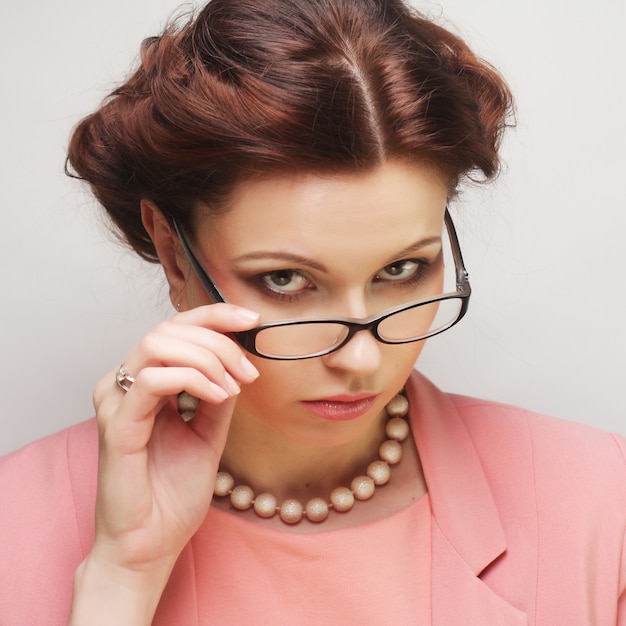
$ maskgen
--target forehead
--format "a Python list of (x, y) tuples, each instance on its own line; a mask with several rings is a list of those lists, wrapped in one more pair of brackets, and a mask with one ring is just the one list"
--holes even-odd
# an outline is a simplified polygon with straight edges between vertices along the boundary
[(306, 174), (300, 173), (243, 182), (235, 190), (227, 211), (201, 221), (199, 225), (199, 240), (226, 254), (244, 254), (254, 248), (278, 249), (301, 254), (312, 255), (342, 250), (346, 252), (395, 246), (401, 248), (420, 238), (440, 234), (448, 192), (444, 178), (434, 170), (425, 166), (405, 163), (386, 163), (371, 172), (330, 175)]

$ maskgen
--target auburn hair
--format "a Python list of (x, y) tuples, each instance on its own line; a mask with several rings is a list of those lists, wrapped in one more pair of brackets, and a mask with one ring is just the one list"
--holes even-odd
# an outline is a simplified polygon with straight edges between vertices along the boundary
[(138, 69), (106, 99), (100, 108), (79, 123), (71, 137), (66, 168), (69, 174), (87, 181), (126, 241), (146, 260), (157, 261), (156, 252), (140, 218), (140, 200), (149, 198), (166, 214), (189, 228), (200, 201), (210, 211), (222, 211), (235, 184), (248, 178), (292, 171), (327, 172), (366, 171), (392, 158), (432, 164), (448, 179), (452, 195), (462, 177), (490, 181), (499, 170), (498, 146), (513, 109), (511, 93), (501, 76), (488, 64), (476, 56), (460, 38), (413, 10), (399, 0), (212, 0), (193, 17), (172, 22), (161, 35), (144, 40)]

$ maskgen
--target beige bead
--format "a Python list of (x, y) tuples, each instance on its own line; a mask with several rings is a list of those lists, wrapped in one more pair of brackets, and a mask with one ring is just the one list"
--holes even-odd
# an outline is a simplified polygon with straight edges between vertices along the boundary
[(361, 501), (370, 499), (374, 495), (375, 489), (374, 481), (368, 476), (362, 476), (364, 475), (355, 477), (350, 485), (356, 499)]
[(197, 398), (184, 391), (177, 396), (177, 410), (185, 422), (189, 421), (194, 417), (198, 410), (201, 401)]
[(254, 492), (249, 486), (243, 485), (235, 487), (230, 495), (230, 499), (232, 506), (238, 510), (244, 511), (252, 507), (254, 499)]
[(323, 498), (315, 497), (308, 501), (305, 507), (305, 513), (308, 520), (318, 523), (323, 521), (328, 517), (329, 511), (329, 507), (327, 502)]
[(339, 512), (346, 512), (352, 509), (354, 504), (354, 496), (350, 489), (343, 487), (338, 487), (333, 490), (330, 495), (330, 500), (334, 509)]
[(280, 506), (279, 514), (282, 521), (289, 524), (295, 524), (301, 521), (304, 512), (303, 505), (296, 499), (285, 499)]
[(390, 480), (391, 472), (388, 464), (383, 461), (375, 461), (370, 463), (367, 469), (367, 475), (373, 480), (374, 484), (378, 486), (386, 484)]
[(405, 396), (398, 394), (393, 397), (387, 405), (386, 410), (390, 417), (402, 417), (407, 415), (409, 409), (409, 405), (408, 401)]
[(402, 448), (400, 443), (392, 440), (386, 440), (380, 445), (379, 452), (380, 459), (391, 465), (397, 464), (402, 459)]
[(217, 473), (216, 478), (214, 490), (215, 495), (223, 497), (228, 495), (234, 487), (234, 480), (232, 476), (227, 472), (221, 471)]
[(256, 514), (263, 518), (270, 518), (275, 515), (277, 508), (277, 500), (272, 494), (264, 493), (257, 496), (254, 501), (254, 510)]
[(391, 439), (398, 441), (403, 441), (407, 438), (410, 429), (407, 421), (399, 417), (394, 417), (387, 422), (385, 429), (386, 435)]

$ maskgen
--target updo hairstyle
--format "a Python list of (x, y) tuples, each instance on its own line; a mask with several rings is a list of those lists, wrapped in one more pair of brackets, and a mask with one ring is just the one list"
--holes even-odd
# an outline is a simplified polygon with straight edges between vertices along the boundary
[(193, 233), (193, 218), (200, 201), (211, 211), (225, 210), (232, 187), (244, 179), (288, 172), (334, 173), (368, 171), (390, 158), (434, 165), (449, 181), (451, 195), (465, 175), (477, 180), (490, 180), (499, 172), (498, 146), (513, 108), (508, 86), (493, 68), (475, 56), (461, 39), (407, 7), (402, 0), (211, 0), (194, 18), (172, 22), (161, 35), (143, 41), (139, 68), (76, 128), (69, 144), (67, 172), (87, 181), (126, 241), (146, 260), (157, 261), (156, 252), (140, 218), (140, 201), (147, 198)]

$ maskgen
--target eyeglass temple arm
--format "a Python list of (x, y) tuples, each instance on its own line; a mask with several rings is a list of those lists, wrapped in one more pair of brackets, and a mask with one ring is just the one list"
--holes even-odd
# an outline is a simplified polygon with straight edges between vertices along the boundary
[(176, 220), (173, 220), (173, 225), (185, 252), (194, 270), (211, 298), (217, 303), (225, 303), (227, 300), (210, 278), (199, 262), (192, 250), (184, 232)]
[(465, 267), (458, 238), (455, 227), (448, 209), (446, 208), (444, 219), (452, 244), (452, 253), (455, 264), (457, 288), (465, 290), (469, 289), (469, 274)]

